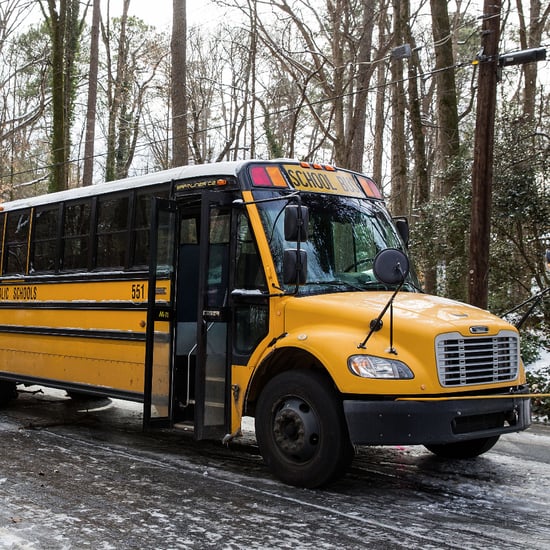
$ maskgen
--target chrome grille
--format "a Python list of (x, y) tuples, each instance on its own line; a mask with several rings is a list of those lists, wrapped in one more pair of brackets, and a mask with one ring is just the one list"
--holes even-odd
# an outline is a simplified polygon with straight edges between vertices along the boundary
[(437, 367), (440, 384), (445, 387), (463, 386), (511, 381), (517, 379), (519, 364), (519, 339), (516, 333), (512, 331), (500, 331), (497, 336), (487, 337), (465, 337), (458, 333), (450, 333), (437, 336), (435, 342)]

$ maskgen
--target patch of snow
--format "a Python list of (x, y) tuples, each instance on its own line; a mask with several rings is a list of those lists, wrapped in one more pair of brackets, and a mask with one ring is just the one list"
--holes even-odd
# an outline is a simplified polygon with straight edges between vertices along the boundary
[(2, 546), (2, 548), (6, 548), (12, 550), (29, 550), (33, 549), (38, 548), (35, 544), (28, 541), (10, 532), (6, 529), (0, 527), (0, 539)]
[(550, 350), (544, 349), (546, 348), (541, 348), (540, 352), (540, 356), (538, 360), (525, 366), (526, 370), (533, 373), (541, 370), (546, 367), (550, 367)]

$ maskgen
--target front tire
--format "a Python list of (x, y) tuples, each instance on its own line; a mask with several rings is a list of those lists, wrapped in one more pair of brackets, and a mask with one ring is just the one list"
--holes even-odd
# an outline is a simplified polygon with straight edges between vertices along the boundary
[(288, 484), (301, 487), (314, 488), (325, 484), (343, 473), (349, 465), (354, 454), (345, 423), (342, 406), (329, 379), (321, 373), (313, 370), (284, 371), (269, 381), (261, 393), (257, 404), (255, 423), (257, 441), (263, 458), (276, 477)]
[(449, 444), (425, 445), (428, 450), (438, 456), (444, 458), (457, 459), (474, 458), (488, 451), (496, 444), (499, 439), (499, 436), (494, 436)]

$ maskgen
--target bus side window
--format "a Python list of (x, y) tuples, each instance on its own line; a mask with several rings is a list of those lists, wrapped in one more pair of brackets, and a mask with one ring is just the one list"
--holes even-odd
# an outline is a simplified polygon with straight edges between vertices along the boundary
[(123, 196), (113, 197), (108, 196), (99, 198), (98, 205), (97, 236), (97, 251), (96, 268), (121, 268), (126, 266), (126, 255), (128, 240), (128, 218), (129, 198), (127, 194)]
[(25, 274), (26, 270), (30, 213), (30, 209), (24, 209), (26, 210), (9, 212), (7, 216), (7, 223), (4, 246), (5, 262), (4, 274)]
[(66, 205), (65, 210), (63, 238), (63, 270), (87, 269), (88, 265), (91, 207), (90, 201)]
[(55, 207), (36, 211), (33, 225), (31, 255), (31, 271), (36, 272), (55, 271), (57, 267), (57, 241), (58, 237), (59, 205)]
[(135, 205), (134, 222), (134, 243), (133, 258), (132, 262), (133, 266), (144, 266), (148, 265), (149, 257), (149, 239), (151, 216), (151, 194), (138, 194)]

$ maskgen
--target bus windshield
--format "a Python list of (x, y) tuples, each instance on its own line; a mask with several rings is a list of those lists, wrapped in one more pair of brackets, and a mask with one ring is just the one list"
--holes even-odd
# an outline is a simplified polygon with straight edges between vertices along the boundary
[[(341, 291), (366, 290), (390, 290), (387, 286), (377, 280), (373, 273), (373, 261), (378, 252), (387, 248), (395, 248), (403, 250), (403, 245), (383, 206), (374, 201), (335, 195), (313, 194), (303, 193), (301, 197), (302, 205), (307, 206), (309, 210), (309, 236), (307, 241), (299, 245), (307, 254), (307, 281), (299, 288), (299, 294), (314, 294)], [(276, 200), (257, 203), (278, 274), (282, 274), (283, 250), (296, 247), (296, 243), (285, 241), (284, 236), (284, 208), (289, 202), (287, 197)], [(411, 275), (403, 289), (415, 290), (416, 284)], [(266, 198), (266, 194), (257, 192), (256, 199)], [(285, 290), (294, 290), (293, 286)]]

